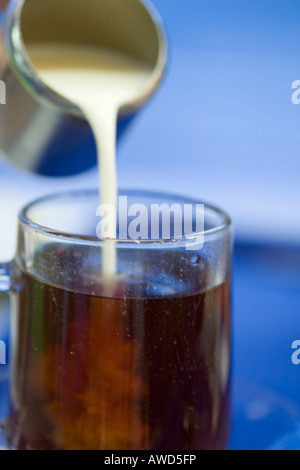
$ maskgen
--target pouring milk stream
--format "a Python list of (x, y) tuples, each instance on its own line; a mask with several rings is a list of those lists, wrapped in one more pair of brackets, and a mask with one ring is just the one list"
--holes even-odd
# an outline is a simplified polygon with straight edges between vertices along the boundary
[(108, 205), (116, 210), (107, 211), (105, 231), (102, 236), (107, 239), (103, 244), (102, 255), (102, 273), (104, 283), (108, 285), (113, 280), (116, 270), (116, 251), (113, 243), (110, 239), (116, 239), (117, 181), (116, 158), (116, 134), (118, 113), (121, 107), (135, 97), (145, 87), (152, 71), (148, 66), (124, 54), (94, 47), (57, 44), (58, 45), (39, 44), (27, 47), (29, 56), (40, 77), (46, 85), (78, 106), (82, 111), (92, 128), (95, 138), (97, 147), (100, 184), (100, 200), (102, 205)]

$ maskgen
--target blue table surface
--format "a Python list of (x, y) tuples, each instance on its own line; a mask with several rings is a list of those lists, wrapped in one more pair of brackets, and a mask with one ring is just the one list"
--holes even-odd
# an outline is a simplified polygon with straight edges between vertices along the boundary
[(300, 339), (300, 246), (289, 247), (249, 245), (236, 245), (234, 269), (234, 307), (233, 311), (234, 321), (234, 363), (233, 367), (234, 385), (234, 414), (232, 448), (236, 449), (295, 448), (300, 449), (300, 367), (293, 364), (291, 359), (293, 351), (291, 347), (293, 342)]

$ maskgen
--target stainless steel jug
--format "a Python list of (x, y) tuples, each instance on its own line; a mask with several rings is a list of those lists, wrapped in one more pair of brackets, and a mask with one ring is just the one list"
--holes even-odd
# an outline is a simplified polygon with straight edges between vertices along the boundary
[(13, 163), (26, 170), (49, 176), (67, 176), (85, 171), (96, 165), (96, 148), (92, 132), (80, 109), (46, 86), (38, 77), (26, 52), (26, 45), (41, 42), (81, 43), (115, 49), (147, 62), (153, 69), (151, 80), (141, 95), (120, 110), (118, 126), (118, 138), (129, 123), (158, 87), (166, 66), (167, 56), (167, 47), (165, 35), (160, 17), (151, 4), (142, 0), (12, 0), (5, 13), (0, 36), (0, 80), (6, 84), (6, 104), (0, 104), (0, 152)]

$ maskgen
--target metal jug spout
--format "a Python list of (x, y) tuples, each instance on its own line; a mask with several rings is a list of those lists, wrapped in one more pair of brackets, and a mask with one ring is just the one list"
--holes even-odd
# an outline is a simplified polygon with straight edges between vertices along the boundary
[(142, 0), (63, 0), (12, 0), (5, 12), (0, 35), (0, 80), (5, 88), (6, 104), (0, 104), (0, 151), (9, 161), (25, 170), (48, 176), (69, 176), (89, 170), (96, 165), (96, 147), (92, 131), (80, 109), (48, 87), (42, 82), (34, 68), (26, 49), (30, 44), (49, 43), (67, 43), (88, 44), (94, 47), (103, 47), (125, 53), (150, 65), (152, 72), (151, 79), (141, 94), (120, 110), (117, 133), (119, 139), (126, 128), (157, 88), (165, 70), (167, 59), (167, 42), (160, 17), (152, 5)]

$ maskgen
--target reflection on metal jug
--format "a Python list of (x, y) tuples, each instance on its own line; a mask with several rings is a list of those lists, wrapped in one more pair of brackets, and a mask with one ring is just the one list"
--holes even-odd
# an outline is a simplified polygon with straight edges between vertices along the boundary
[(26, 52), (26, 44), (59, 42), (66, 43), (88, 44), (108, 48), (128, 54), (149, 64), (153, 70), (151, 78), (142, 94), (135, 100), (129, 103), (120, 110), (118, 125), (118, 138), (139, 110), (147, 101), (157, 88), (163, 75), (167, 58), (167, 46), (164, 32), (160, 18), (152, 5), (141, 0), (63, 0), (13, 0), (6, 11), (1, 29), (0, 44), (0, 80), (5, 83), (6, 93), (6, 105), (0, 105), (0, 150), (9, 161), (24, 169), (46, 176), (68, 176), (85, 171), (96, 165), (96, 148), (92, 132), (80, 109), (46, 86), (38, 77)]

